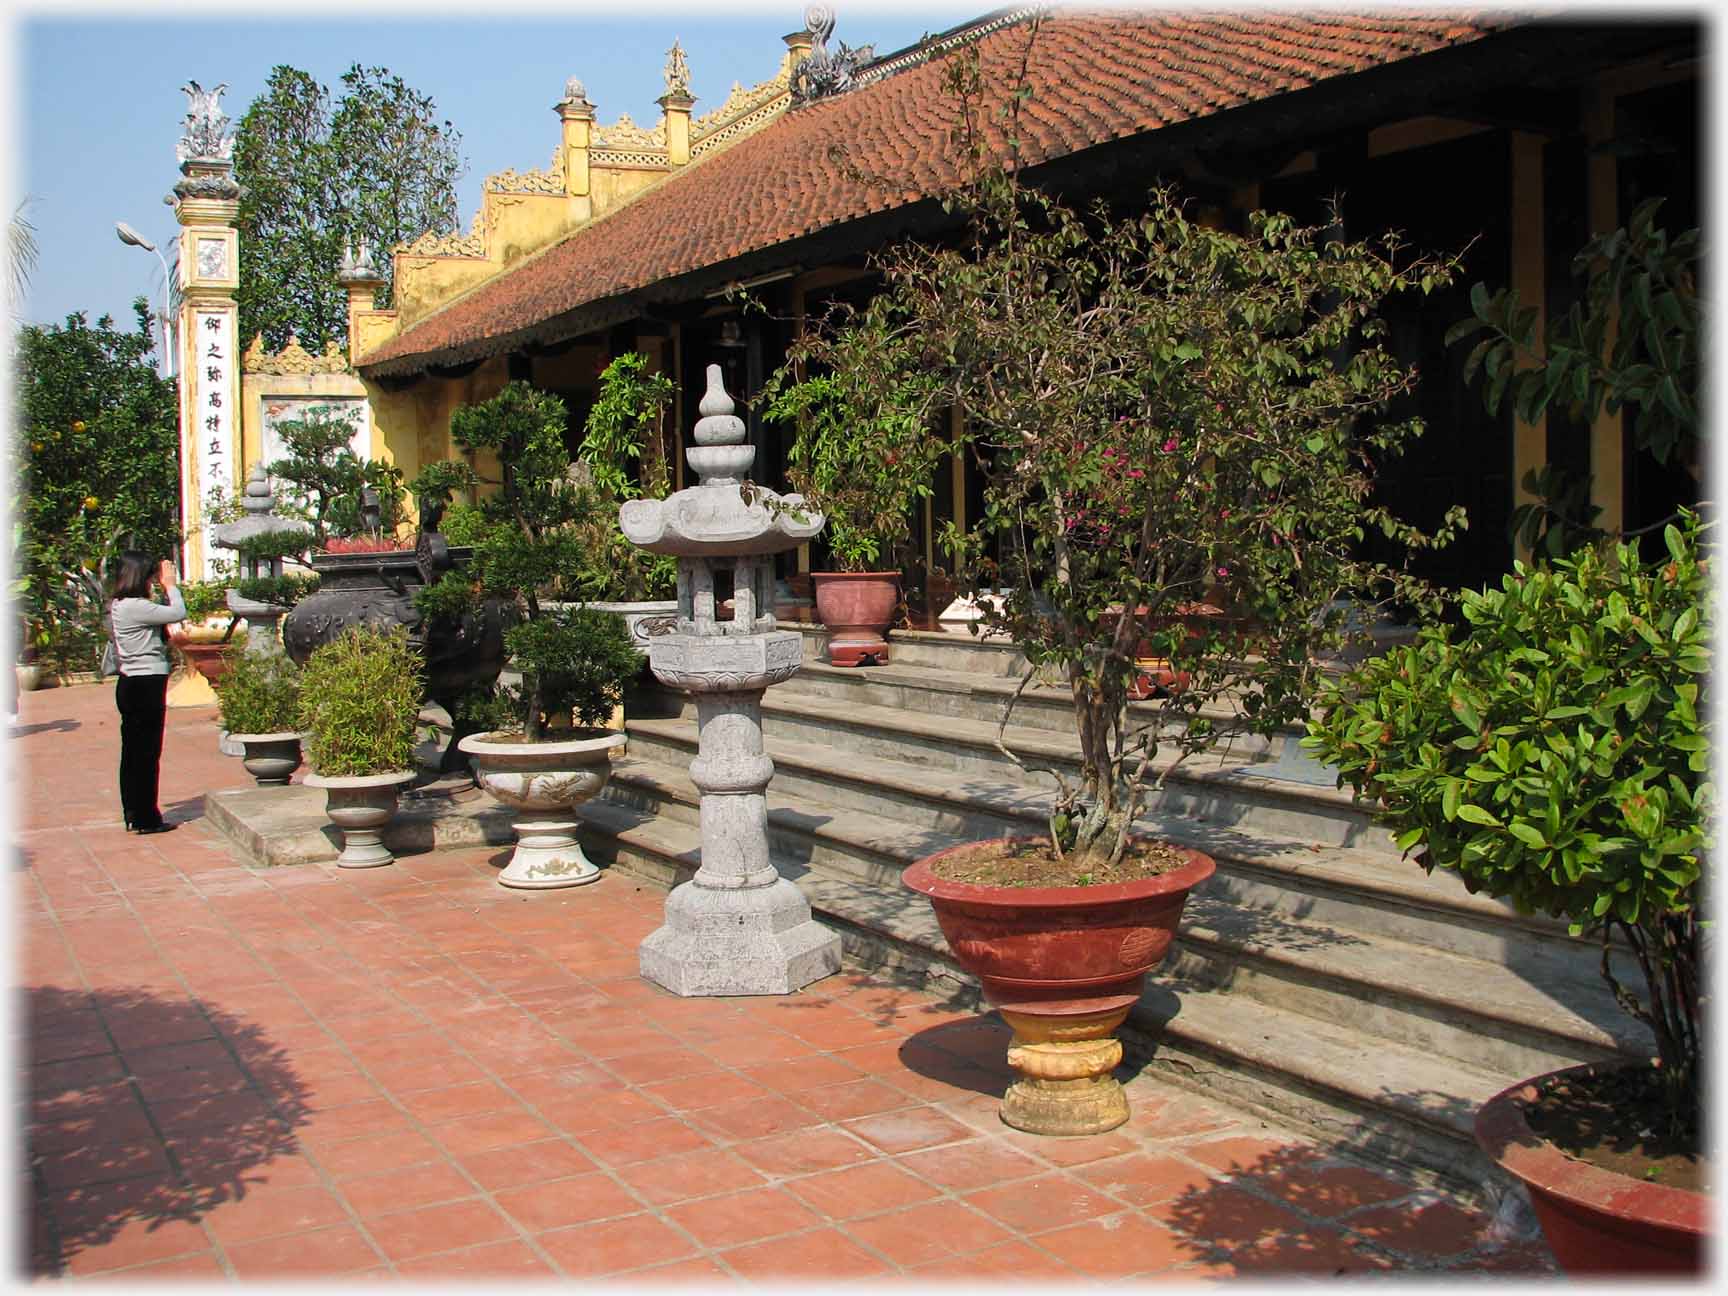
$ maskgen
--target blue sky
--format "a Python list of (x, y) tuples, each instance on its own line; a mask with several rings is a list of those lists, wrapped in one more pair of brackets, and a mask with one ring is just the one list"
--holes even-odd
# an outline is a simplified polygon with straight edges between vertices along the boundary
[[(174, 149), (187, 104), (180, 85), (229, 83), (222, 107), (237, 121), (277, 64), (291, 64), (333, 88), (351, 63), (384, 66), (436, 101), (440, 114), (461, 130), (467, 170), (458, 188), (459, 215), (465, 229), (489, 172), (547, 165), (559, 134), (554, 105), (568, 76), (581, 77), (603, 123), (626, 111), (643, 126), (658, 121), (665, 53), (676, 36), (688, 54), (698, 115), (720, 105), (735, 79), (751, 85), (774, 74), (786, 34), (802, 26), (802, 3), (684, 6), (644, 1), (505, 6), (483, 21), (472, 16), (484, 6), (387, 3), (253, 7), (243, 20), (234, 6), (139, 2), (126, 7), (24, 4), (9, 15), (12, 59), (7, 137), (12, 143), (5, 213), (25, 195), (41, 256), (18, 315), (28, 322), (52, 324), (76, 309), (130, 326), (130, 301), (141, 292), (160, 303), (163, 275), (155, 256), (118, 242), (113, 225), (123, 219), (171, 256), (176, 224), (163, 198), (178, 177)], [(839, 4), (835, 39), (886, 53), (999, 6), (937, 0), (922, 4)]]

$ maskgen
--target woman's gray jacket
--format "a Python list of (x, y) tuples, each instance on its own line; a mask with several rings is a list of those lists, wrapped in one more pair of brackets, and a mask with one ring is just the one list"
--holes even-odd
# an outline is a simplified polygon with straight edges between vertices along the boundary
[(177, 586), (168, 592), (166, 604), (138, 597), (117, 599), (110, 602), (110, 615), (120, 674), (126, 676), (167, 675), (170, 669), (166, 638), (162, 632), (164, 626), (184, 619), (186, 615), (184, 600)]

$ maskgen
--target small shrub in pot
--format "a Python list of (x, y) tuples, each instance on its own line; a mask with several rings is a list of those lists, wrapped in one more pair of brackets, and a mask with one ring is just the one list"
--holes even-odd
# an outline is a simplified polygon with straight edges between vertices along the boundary
[(383, 631), (364, 625), (349, 628), (314, 652), (303, 667), (299, 716), (302, 729), (307, 733), (307, 757), (314, 771), (323, 776), (373, 775), (412, 769), (415, 732), (421, 697), (421, 665), (404, 631)]

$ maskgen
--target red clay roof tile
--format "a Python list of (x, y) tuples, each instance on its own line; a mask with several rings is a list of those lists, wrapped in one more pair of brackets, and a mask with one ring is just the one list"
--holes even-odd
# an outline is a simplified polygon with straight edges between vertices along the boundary
[[(495, 353), (516, 333), (589, 304), (783, 243), (951, 187), (962, 178), (947, 135), (954, 119), (939, 59), (895, 72), (847, 94), (800, 107), (717, 155), (701, 161), (416, 323), (359, 359), (362, 367), (388, 372)], [(1022, 155), (1029, 164), (1313, 85), (1322, 81), (1479, 38), (1513, 20), (1495, 15), (1296, 13), (1061, 13), (1045, 18), (1027, 68), (1033, 95), (1022, 115)], [(1025, 49), (1029, 26), (1016, 23), (977, 41), (986, 86), (1012, 85)], [(849, 167), (834, 164), (829, 146), (843, 140)]]

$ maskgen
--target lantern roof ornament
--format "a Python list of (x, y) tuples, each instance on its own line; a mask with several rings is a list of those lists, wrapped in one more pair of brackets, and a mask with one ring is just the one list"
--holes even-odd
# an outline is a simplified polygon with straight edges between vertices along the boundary
[(686, 459), (700, 481), (662, 500), (631, 499), (620, 507), (620, 527), (631, 542), (652, 552), (680, 557), (765, 555), (793, 548), (819, 533), (825, 520), (820, 513), (806, 507), (800, 494), (781, 495), (746, 482), (757, 452), (747, 441), (745, 423), (733, 413), (734, 403), (724, 389), (720, 365), (707, 365), (707, 388), (698, 408), (702, 416), (691, 431), (696, 444), (687, 448)]

